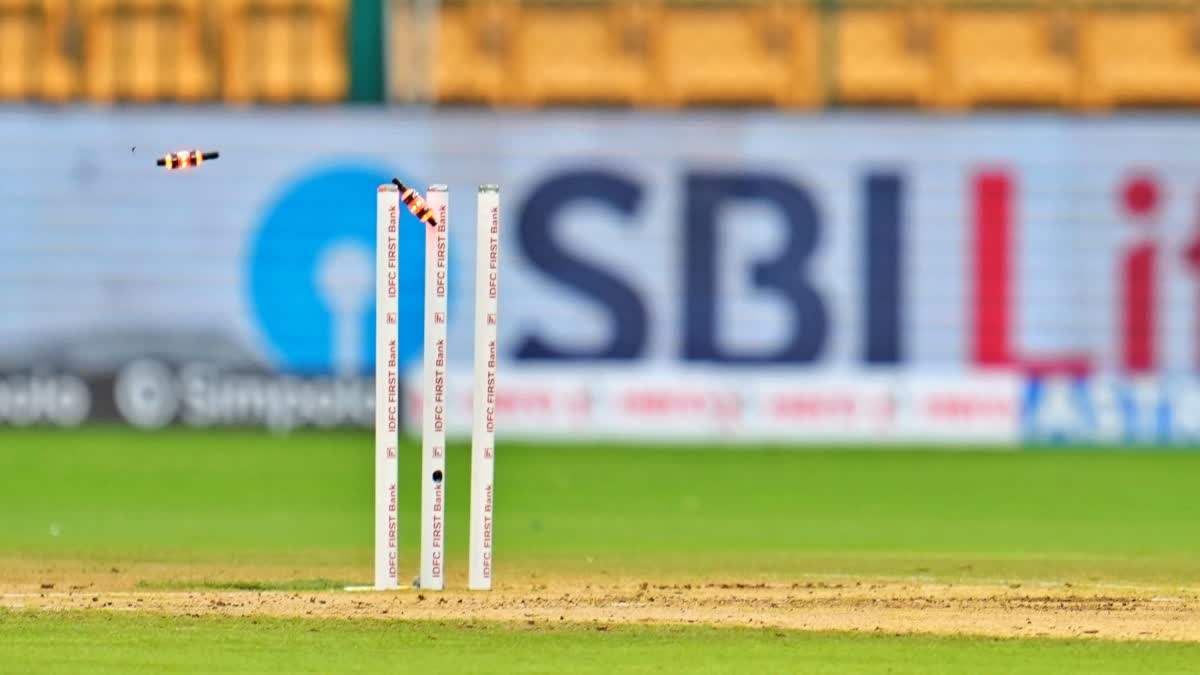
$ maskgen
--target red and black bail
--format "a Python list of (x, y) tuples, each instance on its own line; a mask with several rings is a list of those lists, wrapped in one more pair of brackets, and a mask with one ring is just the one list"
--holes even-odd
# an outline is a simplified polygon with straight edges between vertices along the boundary
[(156, 160), (157, 166), (164, 167), (168, 170), (179, 170), (201, 165), (203, 162), (213, 160), (219, 158), (219, 152), (214, 151), (208, 152), (202, 152), (198, 150), (191, 150), (168, 154)]
[(393, 178), (392, 182), (399, 188), (401, 200), (412, 214), (431, 227), (437, 227), (438, 223), (436, 217), (431, 209), (419, 193), (403, 184), (398, 178)]

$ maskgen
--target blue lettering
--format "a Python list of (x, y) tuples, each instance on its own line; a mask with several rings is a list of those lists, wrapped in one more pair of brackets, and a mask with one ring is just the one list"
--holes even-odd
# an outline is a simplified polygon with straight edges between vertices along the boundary
[(903, 242), (902, 235), (902, 185), (900, 177), (894, 174), (872, 174), (867, 176), (864, 187), (866, 205), (864, 223), (864, 267), (866, 276), (862, 291), (862, 305), (865, 311), (864, 322), (865, 341), (863, 359), (867, 364), (898, 364), (901, 360), (901, 292), (902, 282), (901, 255)]
[[(807, 193), (781, 177), (756, 173), (731, 174), (693, 173), (686, 178), (684, 300), (683, 355), (686, 360), (746, 364), (811, 362), (819, 357), (827, 334), (827, 309), (806, 278), (806, 266), (816, 247), (819, 236), (819, 221), (816, 208)], [(782, 212), (788, 227), (786, 243), (776, 258), (755, 263), (751, 269), (753, 285), (780, 293), (791, 302), (793, 331), (778, 349), (759, 353), (732, 353), (717, 343), (718, 299), (721, 295), (717, 286), (717, 256), (720, 249), (717, 214), (722, 203), (736, 200), (755, 200), (769, 202)]]
[(642, 198), (642, 190), (638, 185), (616, 174), (599, 170), (581, 170), (555, 176), (531, 191), (519, 211), (518, 240), (527, 260), (547, 276), (606, 307), (612, 319), (611, 337), (607, 343), (592, 349), (568, 349), (554, 345), (539, 335), (529, 335), (520, 340), (514, 356), (526, 360), (613, 360), (634, 359), (641, 356), (647, 339), (648, 323), (647, 310), (637, 293), (623, 280), (568, 250), (554, 238), (555, 216), (564, 208), (579, 200), (596, 200), (627, 216), (634, 214)]

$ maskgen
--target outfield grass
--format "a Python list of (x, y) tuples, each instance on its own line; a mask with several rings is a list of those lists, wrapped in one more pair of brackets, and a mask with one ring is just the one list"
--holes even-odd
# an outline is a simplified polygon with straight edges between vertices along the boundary
[[(1195, 497), (1200, 453), (1051, 451), (1003, 452), (788, 451), (776, 449), (650, 448), (631, 445), (563, 446), (505, 443), (497, 457), (497, 575), (508, 567), (574, 574), (648, 574), (658, 578), (730, 573), (786, 578), (809, 574), (860, 574), (1192, 583), (1200, 580), (1200, 504)], [(362, 582), (370, 575), (373, 460), (369, 435), (349, 432), (307, 432), (278, 437), (256, 432), (175, 430), (151, 435), (110, 427), (74, 431), (0, 430), (0, 557), (336, 564), (361, 569)], [(467, 531), (467, 448), (452, 446), (448, 470), (448, 544), (451, 568), (464, 566)], [(417, 538), (417, 446), (403, 447), (402, 504), (402, 549), (411, 561)]]
[(865, 634), (807, 633), (758, 629), (720, 629), (697, 626), (606, 626), (571, 624), (548, 625), (252, 618), (172, 617), (150, 614), (82, 613), (62, 614), (0, 611), (0, 665), (20, 673), (273, 673), (330, 672), (353, 673), (409, 672), (422, 673), (712, 673), (993, 673), (1025, 674), (1154, 672), (1159, 674), (1193, 672), (1200, 661), (1200, 644), (1057, 640), (1011, 640)]

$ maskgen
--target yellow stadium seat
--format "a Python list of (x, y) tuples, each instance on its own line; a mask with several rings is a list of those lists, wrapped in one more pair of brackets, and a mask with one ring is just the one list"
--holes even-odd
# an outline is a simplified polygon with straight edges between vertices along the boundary
[(212, 97), (215, 93), (215, 69), (207, 54), (202, 8), (204, 0), (81, 0), (84, 64), (84, 86), (87, 96), (92, 100), (106, 102), (118, 99), (145, 102), (163, 100), (195, 101)]
[(651, 12), (644, 4), (622, 1), (601, 4), (551, 3), (524, 6), (516, 23), (513, 100), (525, 104), (568, 102), (616, 104), (631, 104), (647, 100), (650, 92), (653, 71), (649, 52)]
[(1086, 15), (1082, 22), (1081, 48), (1083, 67), (1083, 102), (1086, 107), (1100, 109), (1127, 104), (1200, 104), (1200, 11), (1193, 9), (1189, 11), (1099, 11)]
[(820, 48), (819, 21), (813, 9), (806, 4), (771, 2), (763, 4), (745, 3), (668, 5), (657, 36), (658, 100), (669, 105), (696, 104), (754, 104), (769, 103), (782, 106), (814, 107), (821, 99), (818, 60)]
[(66, 0), (0, 0), (0, 100), (22, 100), (37, 99), (55, 102), (65, 101), (74, 91), (74, 71), (65, 53), (63, 32), (66, 13)]
[(227, 101), (242, 103), (255, 101), (274, 103), (299, 102), (328, 103), (343, 100), (348, 90), (349, 68), (346, 52), (346, 31), (348, 0), (224, 0), (222, 21), (224, 29), (224, 95)]
[(434, 98), (442, 102), (482, 102), (494, 104), (502, 103), (510, 97), (509, 86), (511, 79), (515, 6), (503, 0), (480, 0), (463, 4), (443, 4), (439, 12), (435, 34), (434, 78)]
[(926, 105), (931, 104), (936, 82), (937, 65), (933, 16), (927, 9), (902, 7), (884, 8), (878, 6), (866, 8), (849, 7), (836, 14), (836, 81), (839, 102), (848, 103), (897, 103)]
[(435, 51), (436, 29), (440, 8), (439, 4), (409, 0), (397, 0), (384, 3), (387, 20), (385, 55), (387, 59), (384, 70), (387, 81), (387, 95), (391, 100), (413, 102), (430, 102), (433, 98), (433, 72), (437, 55)]
[(989, 104), (1066, 106), (1078, 101), (1078, 68), (1073, 50), (1072, 25), (1065, 14), (1049, 10), (993, 9), (961, 9), (948, 10), (944, 15), (940, 35), (944, 73), (939, 86), (938, 98), (941, 105), (953, 109)]

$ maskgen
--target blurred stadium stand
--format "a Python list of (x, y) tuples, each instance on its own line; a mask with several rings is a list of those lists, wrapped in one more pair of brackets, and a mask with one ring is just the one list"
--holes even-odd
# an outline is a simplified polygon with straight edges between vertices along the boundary
[(938, 33), (943, 46), (943, 74), (937, 83), (939, 103), (949, 108), (965, 108), (991, 104), (1066, 107), (1074, 101), (1078, 82), (1072, 25), (1068, 14), (1060, 9), (1043, 7), (1026, 9), (1004, 6), (1000, 9), (963, 7), (942, 12)]
[(531, 106), (566, 104), (608, 106), (761, 105), (794, 108), (879, 105), (948, 110), (1000, 107), (1100, 110), (1128, 107), (1200, 105), (1200, 2), (1172, 0), (1101, 1), (983, 0), (437, 0), (0, 0), (0, 101), (142, 102), (327, 103), (352, 100)]
[(518, 75), (513, 87), (513, 102), (526, 105), (539, 105), (551, 103), (638, 104), (650, 102), (654, 95), (653, 61), (650, 53), (652, 28), (659, 20), (657, 8), (644, 2), (635, 1), (620, 3), (593, 2), (567, 5), (561, 2), (529, 3), (521, 8), (519, 20), (513, 22), (514, 30), (512, 72)]
[(1175, 104), (1195, 104), (1200, 101), (1200, 6), (1190, 3), (1172, 8), (1143, 10), (1132, 7), (1089, 12), (1080, 17), (1080, 60), (1083, 84), (1083, 106), (1090, 108), (1107, 108), (1120, 105)]
[[(434, 36), (429, 43), (432, 52), (427, 61), (432, 69), (433, 88), (439, 101), (501, 104), (505, 102), (510, 74), (515, 79), (520, 76), (512, 74), (512, 37), (515, 26), (515, 8), (511, 3), (489, 0), (479, 2), (447, 3), (438, 11), (432, 27), (395, 22), (389, 27), (393, 32), (412, 37), (431, 30)], [(387, 65), (400, 74), (408, 70), (406, 63), (394, 61)]]
[(212, 98), (216, 91), (215, 59), (207, 45), (203, 0), (83, 0), (79, 3), (83, 48), (84, 95), (90, 100), (98, 102), (121, 100), (148, 102), (161, 100), (198, 101)]
[(835, 22), (835, 75), (838, 100), (847, 104), (873, 104), (932, 105), (936, 91), (937, 60), (934, 39), (935, 35), (934, 14), (932, 8), (896, 1), (890, 6), (856, 4), (841, 9)]
[(346, 96), (349, 79), (346, 39), (348, 3), (344, 0), (226, 0), (222, 4), (221, 24), (224, 29), (223, 71), (225, 99), (236, 102), (263, 101), (277, 103), (296, 101), (319, 102), (337, 102)]
[(6, 100), (27, 99), (60, 102), (75, 94), (75, 73), (65, 49), (65, 27), (67, 15), (67, 0), (0, 0), (0, 97)]
[(656, 38), (660, 100), (669, 105), (693, 103), (804, 105), (813, 106), (819, 100), (818, 51), (820, 40), (818, 17), (812, 7), (802, 3), (767, 2), (763, 3), (696, 4), (668, 6)]

